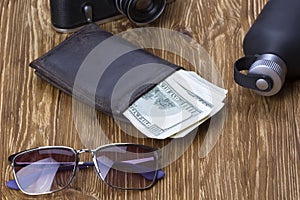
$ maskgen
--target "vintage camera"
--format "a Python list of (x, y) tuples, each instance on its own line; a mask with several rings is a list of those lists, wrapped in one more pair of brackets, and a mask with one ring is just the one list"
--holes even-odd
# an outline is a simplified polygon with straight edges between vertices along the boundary
[(99, 24), (104, 23), (126, 16), (133, 22), (139, 25), (147, 24), (150, 23), (156, 19), (161, 15), (165, 8), (166, 4), (176, 0), (50, 0), (51, 16), (52, 24), (55, 30), (59, 32), (70, 32), (80, 28), (84, 25), (91, 22), (95, 22)]

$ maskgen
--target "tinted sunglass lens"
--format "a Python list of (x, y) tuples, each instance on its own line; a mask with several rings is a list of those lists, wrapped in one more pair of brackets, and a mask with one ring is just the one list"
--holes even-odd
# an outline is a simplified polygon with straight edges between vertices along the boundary
[(101, 149), (96, 152), (97, 163), (100, 174), (99, 174), (106, 183), (113, 187), (125, 189), (145, 189), (153, 185), (156, 179), (158, 167), (157, 160), (157, 152), (153, 149), (146, 146), (128, 144), (126, 145), (121, 145), (109, 146)]
[(76, 154), (73, 150), (66, 148), (46, 148), (44, 149), (38, 149), (23, 153), (16, 156), (13, 162), (15, 177), (17, 182), (19, 186), (22, 191), (28, 194), (40, 194), (53, 192), (62, 189), (68, 185), (72, 179), (74, 172), (75, 174), (76, 160)]

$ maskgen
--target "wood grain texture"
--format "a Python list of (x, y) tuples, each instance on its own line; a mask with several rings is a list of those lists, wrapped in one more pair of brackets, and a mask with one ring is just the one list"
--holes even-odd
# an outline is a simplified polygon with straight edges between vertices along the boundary
[[(300, 199), (300, 81), (287, 82), (281, 92), (274, 97), (261, 97), (234, 84), (232, 64), (235, 60), (243, 55), (241, 46), (245, 34), (267, 1), (263, 0), (210, 0), (178, 0), (167, 8), (162, 17), (150, 26), (169, 28), (189, 35), (205, 48), (215, 63), (222, 77), (225, 88), (229, 90), (227, 102), (227, 115), (224, 127), (215, 147), (205, 159), (199, 159), (199, 150), (205, 135), (206, 128), (202, 127), (192, 144), (180, 158), (164, 169), (167, 175), (152, 188), (145, 191), (121, 191), (110, 188), (97, 178), (93, 170), (81, 171), (69, 188), (52, 195), (33, 197), (26, 196), (20, 192), (8, 189), (4, 182), (14, 177), (7, 158), (11, 153), (37, 146), (52, 145), (62, 145), (82, 149), (87, 142), (102, 140), (94, 134), (95, 130), (85, 137), (79, 135), (72, 116), (72, 98), (36, 77), (28, 65), (34, 59), (45, 53), (64, 40), (69, 35), (56, 33), (51, 27), (48, 0), (0, 0), (0, 133), (1, 151), (0, 158), (1, 184), (0, 193), (3, 199), (113, 199), (170, 199), (174, 200), (191, 199)], [(98, 114), (102, 130), (112, 142), (135, 142), (158, 146), (168, 142), (138, 139), (128, 136), (122, 132), (111, 118)], [(137, 27), (125, 19), (101, 25), (101, 28), (113, 33), (117, 33)], [(194, 69), (183, 60), (165, 52), (153, 51), (159, 56), (183, 66), (187, 69)], [(90, 160), (90, 155), (82, 155), (81, 160)], [(86, 106), (82, 105), (82, 111), (89, 110)]]

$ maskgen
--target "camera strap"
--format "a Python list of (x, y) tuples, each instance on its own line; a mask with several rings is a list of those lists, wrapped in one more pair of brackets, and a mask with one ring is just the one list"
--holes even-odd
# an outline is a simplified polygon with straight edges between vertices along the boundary
[(93, 21), (93, 10), (91, 5), (87, 4), (83, 7), (83, 9), (85, 16), (86, 20), (88, 23), (92, 23)]

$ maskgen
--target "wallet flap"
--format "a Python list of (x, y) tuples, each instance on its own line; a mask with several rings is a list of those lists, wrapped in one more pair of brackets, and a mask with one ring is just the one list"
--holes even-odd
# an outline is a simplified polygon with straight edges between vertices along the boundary
[(156, 85), (181, 67), (177, 66), (147, 52), (121, 38), (115, 36), (101, 29), (96, 24), (91, 24), (71, 36), (59, 45), (44, 55), (30, 63), (30, 66), (34, 68), (37, 75), (59, 89), (90, 105), (94, 105), (96, 109), (110, 115), (114, 114), (118, 117), (135, 101), (150, 90)]

